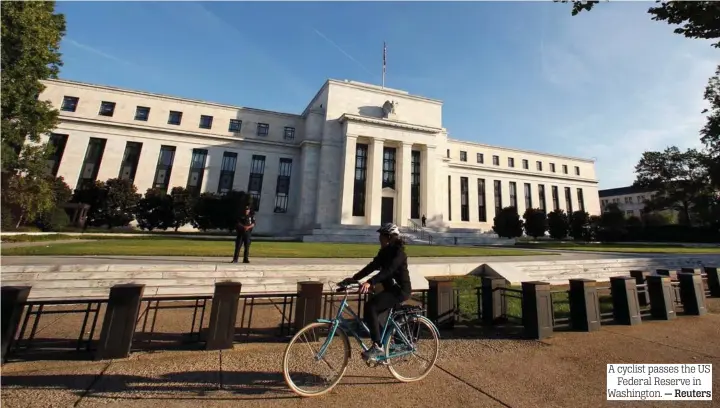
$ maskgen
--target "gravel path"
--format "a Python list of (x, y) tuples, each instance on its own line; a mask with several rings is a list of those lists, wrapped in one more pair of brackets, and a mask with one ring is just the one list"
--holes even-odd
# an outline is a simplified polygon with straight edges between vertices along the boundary
[[(640, 326), (606, 326), (598, 333), (559, 333), (546, 341), (528, 341), (497, 338), (443, 340), (441, 357), (437, 366), (427, 378), (419, 383), (401, 384), (392, 379), (384, 368), (369, 369), (358, 359), (356, 353), (342, 383), (328, 395), (313, 399), (299, 399), (289, 392), (280, 373), (284, 344), (238, 344), (234, 350), (218, 352), (163, 352), (134, 354), (129, 359), (110, 362), (83, 362), (53, 361), (6, 364), (2, 369), (3, 407), (77, 406), (186, 407), (258, 406), (263, 407), (366, 407), (374, 402), (386, 401), (384, 406), (401, 407), (535, 407), (572, 408), (605, 406), (605, 371), (607, 363), (707, 363), (720, 364), (720, 342), (707, 340), (720, 338), (720, 315), (710, 314), (702, 317), (681, 317), (671, 322), (645, 322)], [(622, 407), (672, 407), (693, 406), (699, 402), (654, 402), (626, 401)], [(713, 393), (720, 393), (720, 376), (714, 375)], [(713, 402), (704, 406), (719, 406)]]

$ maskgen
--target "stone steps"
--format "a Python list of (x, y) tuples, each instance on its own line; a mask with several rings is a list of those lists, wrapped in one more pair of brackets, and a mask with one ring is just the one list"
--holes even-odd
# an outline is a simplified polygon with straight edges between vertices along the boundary
[(629, 270), (641, 270), (653, 272), (657, 269), (679, 270), (684, 267), (699, 267), (720, 265), (720, 256), (714, 255), (679, 256), (606, 259), (573, 260), (512, 262), (502, 263), (488, 262), (483, 268), (485, 274), (504, 277), (512, 283), (519, 283), (525, 281), (544, 281), (556, 284), (566, 284), (569, 279), (582, 278), (606, 281), (613, 276), (629, 275)]

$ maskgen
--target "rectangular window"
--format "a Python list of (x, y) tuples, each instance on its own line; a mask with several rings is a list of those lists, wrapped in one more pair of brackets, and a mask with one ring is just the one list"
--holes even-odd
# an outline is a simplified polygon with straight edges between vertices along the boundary
[(213, 120), (213, 116), (203, 115), (201, 115), (199, 124), (199, 128), (206, 129), (211, 129), (212, 127)]
[(495, 215), (497, 216), (502, 208), (502, 192), (501, 181), (495, 179), (494, 184), (494, 188), (495, 210)]
[(79, 99), (78, 97), (68, 96), (64, 96), (63, 101), (61, 105), (61, 109), (62, 111), (71, 112), (75, 112), (77, 108), (78, 102), (79, 104)]
[(258, 212), (260, 208), (260, 202), (263, 180), (265, 161), (265, 156), (259, 155), (252, 155), (251, 170), (249, 177), (248, 192), (252, 198), (254, 211)]
[(125, 180), (129, 180), (133, 183), (135, 177), (142, 147), (142, 143), (134, 142), (127, 142), (119, 173), (118, 178)]
[(77, 189), (83, 189), (95, 182), (102, 159), (107, 140), (108, 139), (96, 138), (90, 138), (79, 179), (77, 185)]
[(525, 159), (522, 160), (522, 165), (523, 169), (529, 169), (529, 161)]
[(180, 125), (182, 120), (183, 113), (178, 111), (170, 111), (169, 114), (168, 120), (168, 124), (173, 125)]
[(174, 162), (174, 157), (176, 150), (176, 146), (170, 146), (162, 145), (158, 159), (155, 176), (154, 177), (153, 188), (159, 189), (167, 193), (173, 164)]
[(241, 132), (242, 121), (237, 119), (230, 119), (229, 122), (229, 126), (228, 131), (230, 132), (234, 132), (238, 133)]
[(421, 172), (420, 165), (421, 155), (420, 151), (413, 150), (411, 153), (411, 219), (420, 219), (420, 178)]
[(564, 188), (565, 195), (567, 212), (568, 214), (572, 214), (573, 212), (572, 199), (571, 194), (571, 190), (568, 186)]
[(575, 174), (576, 176), (580, 176), (580, 170), (579, 166), (575, 166)]
[(257, 130), (256, 132), (257, 136), (265, 137), (268, 136), (269, 132), (269, 124), (263, 123), (258, 123), (257, 126)]
[(292, 159), (280, 158), (279, 169), (276, 188), (276, 195), (274, 212), (279, 213), (286, 213), (288, 208), (289, 194), (289, 189), (292, 170)]
[(485, 179), (478, 179), (478, 210), (479, 222), (487, 222), (487, 216), (485, 190)]
[(547, 212), (546, 207), (546, 201), (545, 186), (541, 184), (542, 185), (538, 185), (539, 201), (539, 207), (543, 212)]
[(529, 183), (524, 183), (525, 203), (525, 210), (533, 208), (532, 197), (531, 184)]
[(568, 166), (566, 165), (562, 165), (562, 169), (564, 174), (568, 174)]
[(579, 210), (584, 212), (585, 210), (584, 200), (583, 189), (581, 188), (577, 188), (577, 194), (578, 200)]
[(467, 162), (467, 152), (465, 151), (460, 151), (460, 161), (465, 162)]
[(117, 103), (113, 102), (102, 101), (101, 104), (100, 109), (98, 114), (102, 116), (112, 117), (113, 116), (116, 104)]
[(188, 179), (186, 187), (192, 194), (200, 194), (202, 187), (208, 152), (206, 149), (193, 149)]
[(148, 121), (149, 117), (150, 109), (149, 107), (137, 106), (135, 115), (134, 119), (140, 121)]
[(494, 165), (499, 166), (499, 156), (495, 155), (492, 156), (493, 164)]
[(284, 139), (287, 140), (294, 140), (295, 136), (295, 128), (293, 127), (285, 127), (284, 130)]
[(452, 157), (450, 155), (450, 149), (447, 149), (446, 154), (447, 158), (448, 158)]
[(354, 184), (353, 195), (353, 211), (352, 215), (359, 217), (365, 216), (365, 201), (367, 170), (368, 145), (364, 144), (357, 144), (356, 147)]
[(550, 163), (550, 171), (554, 173), (556, 172), (556, 170), (555, 163)]
[(553, 210), (558, 210), (559, 208), (559, 201), (558, 190), (557, 186), (553, 186), (552, 185), (551, 190), (553, 205)]
[(470, 221), (469, 212), (469, 200), (468, 181), (468, 177), (461, 177), (460, 180), (461, 204), (461, 221)]
[(514, 168), (514, 158), (509, 157), (508, 160), (508, 167), (513, 168)]
[(536, 167), (538, 171), (542, 171), (543, 170), (542, 163), (541, 161), (536, 161)]
[(221, 166), (221, 170), (218, 184), (218, 188), (217, 192), (221, 194), (225, 194), (232, 190), (236, 168), (237, 160), (237, 153), (233, 152), (224, 152), (222, 161)]
[(477, 153), (476, 156), (476, 160), (478, 164), (483, 164), (484, 162), (484, 154), (482, 153)]
[(49, 138), (48, 145), (52, 150), (52, 151), (47, 161), (47, 166), (48, 170), (52, 176), (57, 176), (59, 168), (64, 152), (68, 139), (68, 135), (62, 134), (58, 134), (52, 133)]
[(509, 183), (510, 201), (510, 206), (516, 208), (517, 210), (517, 193), (516, 182), (511, 182)]
[(451, 177), (452, 176), (448, 175), (448, 221), (452, 221), (452, 202), (451, 183)]
[(396, 149), (391, 147), (383, 147), (383, 159), (382, 188), (388, 187), (389, 188), (395, 189), (395, 176), (396, 154)]

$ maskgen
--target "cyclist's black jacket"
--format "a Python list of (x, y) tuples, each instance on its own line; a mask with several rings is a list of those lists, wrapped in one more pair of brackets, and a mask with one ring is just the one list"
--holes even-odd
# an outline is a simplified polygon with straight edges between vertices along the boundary
[(353, 276), (353, 280), (359, 280), (365, 277), (374, 271), (379, 270), (377, 274), (367, 281), (373, 285), (379, 283), (383, 285), (384, 290), (399, 292), (404, 298), (409, 298), (411, 291), (411, 285), (407, 262), (407, 256), (401, 243), (394, 243), (380, 249), (375, 258), (365, 267)]

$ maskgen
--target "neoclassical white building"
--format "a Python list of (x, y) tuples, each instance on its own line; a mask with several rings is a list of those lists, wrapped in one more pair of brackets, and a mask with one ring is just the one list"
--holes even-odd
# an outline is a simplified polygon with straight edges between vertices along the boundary
[(40, 99), (50, 101), (60, 112), (60, 125), (48, 138), (57, 148), (50, 164), (53, 173), (63, 177), (73, 189), (91, 181), (119, 177), (131, 179), (141, 193), (152, 187), (165, 189), (180, 186), (204, 192), (248, 191), (255, 199), (258, 232), (279, 234), (330, 225), (378, 225), (389, 220), (403, 226), (426, 215), (429, 226), (491, 230), (496, 209), (514, 204), (522, 214), (527, 207), (600, 213), (596, 174), (593, 160), (512, 149), (451, 139), (442, 124), (442, 102), (402, 91), (351, 81), (327, 80), (301, 114), (280, 113), (64, 80), (48, 80)]

